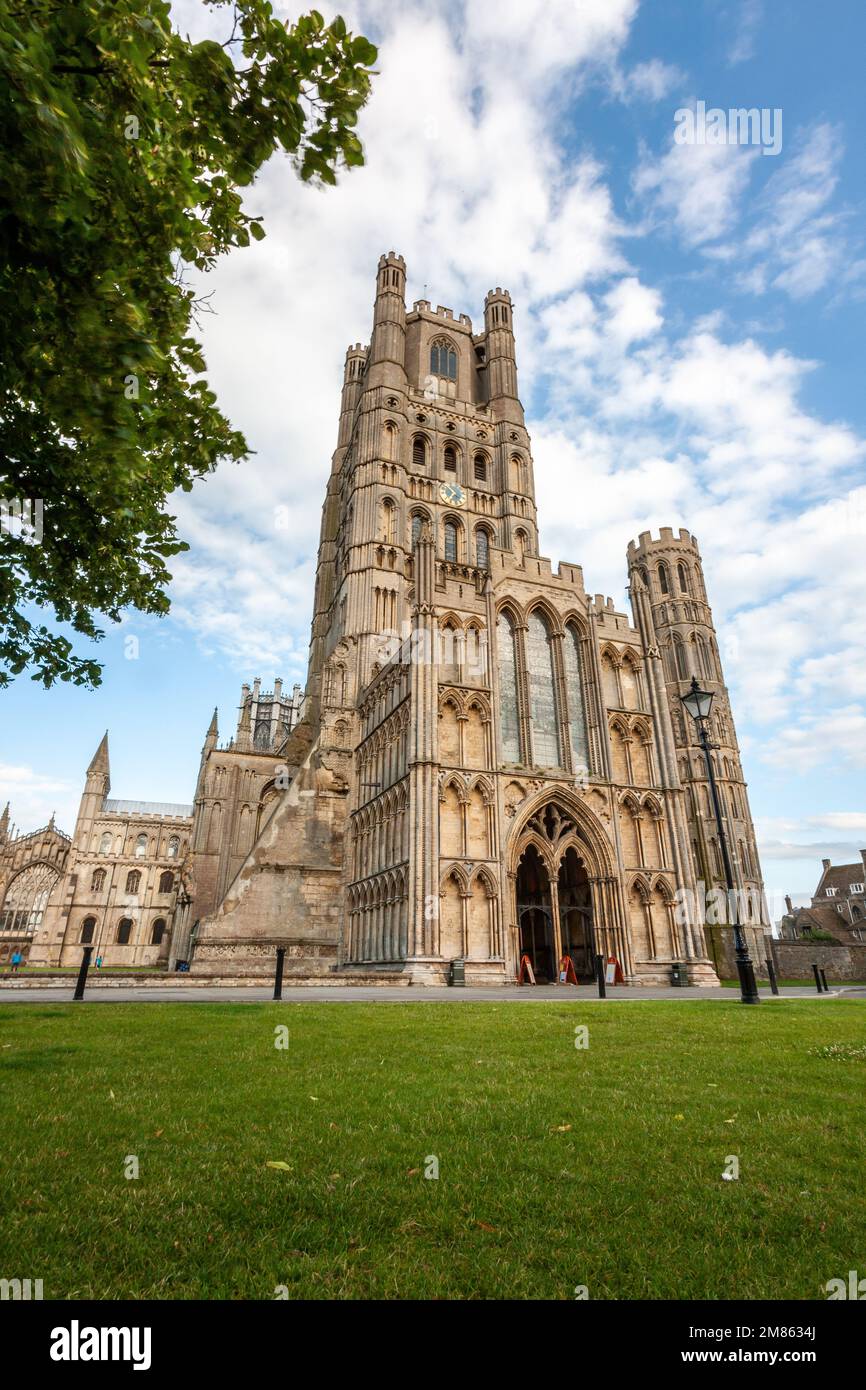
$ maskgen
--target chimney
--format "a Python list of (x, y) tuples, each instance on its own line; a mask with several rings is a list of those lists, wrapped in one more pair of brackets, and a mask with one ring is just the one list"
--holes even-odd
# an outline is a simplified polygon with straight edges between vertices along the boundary
[(785, 899), (786, 909), (788, 914), (792, 915), (794, 910), (791, 897), (786, 894)]
[(860, 854), (863, 865), (864, 871), (864, 876), (866, 876), (866, 849), (861, 849)]
[(822, 864), (824, 873), (828, 871), (831, 865), (831, 861), (828, 857), (822, 860)]

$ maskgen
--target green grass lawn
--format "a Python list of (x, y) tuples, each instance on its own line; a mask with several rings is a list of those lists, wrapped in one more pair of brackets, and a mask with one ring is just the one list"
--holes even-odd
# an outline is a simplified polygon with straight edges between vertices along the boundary
[[(569, 1298), (584, 1284), (591, 1298), (821, 1299), (826, 1281), (866, 1267), (866, 1190), (861, 1166), (866, 1097), (866, 1012), (860, 1002), (803, 1000), (746, 1008), (730, 1002), (371, 1004), (22, 1004), (0, 1007), (0, 1115), (4, 1169), (0, 1274), (43, 1279), (45, 1298), (270, 1298), (284, 1284), (292, 1298)], [(740, 1180), (722, 1180), (727, 1155), (739, 1155)], [(852, 1049), (851, 1059), (812, 1054), (831, 1043)], [(589, 1025), (589, 1049), (575, 1049), (574, 1027)], [(138, 1181), (123, 1177), (128, 1154), (141, 1163)], [(278, 1023), (290, 1029), (287, 1050), (273, 1046)], [(439, 1160), (439, 1181), (423, 1176), (430, 1154)]]

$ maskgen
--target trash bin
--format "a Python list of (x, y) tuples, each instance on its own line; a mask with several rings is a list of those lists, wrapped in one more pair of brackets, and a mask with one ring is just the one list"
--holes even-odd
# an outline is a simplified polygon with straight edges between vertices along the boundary
[(685, 987), (687, 984), (685, 970), (682, 964), (678, 962), (673, 962), (671, 968), (672, 977), (671, 982), (673, 987)]
[(451, 961), (449, 981), (449, 985), (454, 986), (465, 986), (465, 963), (463, 959), (455, 959)]

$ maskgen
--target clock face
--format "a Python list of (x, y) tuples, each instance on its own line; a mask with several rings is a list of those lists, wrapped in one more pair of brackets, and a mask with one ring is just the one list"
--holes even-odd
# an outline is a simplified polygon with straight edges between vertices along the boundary
[(465, 501), (465, 494), (461, 487), (455, 482), (446, 482), (441, 484), (439, 491), (441, 500), (447, 504), (459, 507), (463, 505)]

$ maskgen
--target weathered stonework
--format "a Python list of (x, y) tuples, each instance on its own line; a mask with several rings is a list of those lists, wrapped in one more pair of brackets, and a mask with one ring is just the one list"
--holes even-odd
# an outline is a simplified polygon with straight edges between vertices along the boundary
[(715, 983), (699, 906), (678, 911), (678, 894), (722, 879), (701, 754), (679, 704), (693, 672), (715, 692), (714, 735), (718, 775), (739, 886), (760, 890), (760, 872), (735, 733), (695, 539), (686, 531), (644, 534), (627, 549), (633, 622), (606, 597), (586, 593), (581, 567), (540, 556), (530, 442), (517, 392), (512, 300), (500, 288), (487, 295), (481, 331), (466, 317), (421, 300), (406, 312), (404, 260), (391, 252), (378, 263), (371, 343), (347, 351), (337, 441), (323, 507), (307, 686), (287, 715), (277, 699), (246, 688), (236, 737), (221, 749), (215, 723), (208, 730), (182, 864), (182, 891), (173, 908), (169, 962), (189, 958), (193, 975), (253, 977), (272, 973), (276, 947), (286, 947), (286, 969), (296, 976), (441, 984), (461, 959), (467, 983), (498, 985), (514, 980), (522, 956), (529, 956), (538, 979), (556, 979), (564, 955), (587, 980), (596, 953), (616, 957), (629, 984), (668, 984), (676, 960), (693, 983)]

